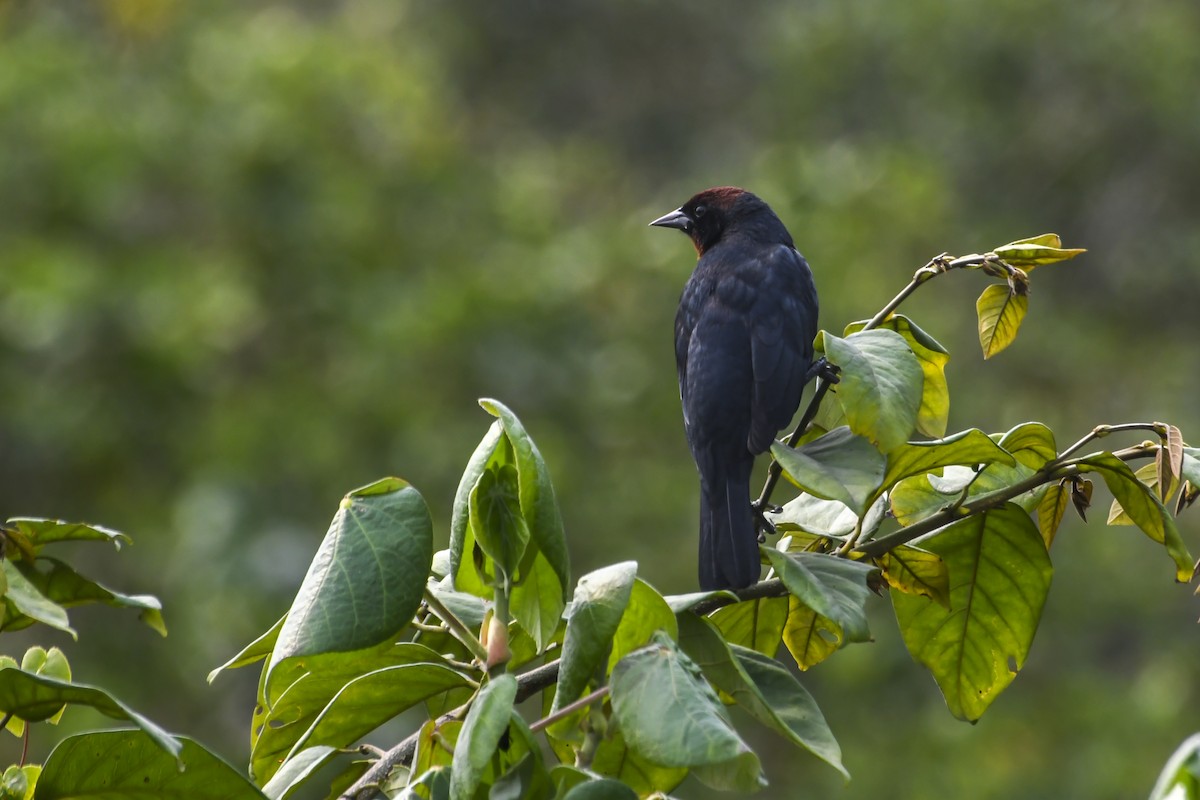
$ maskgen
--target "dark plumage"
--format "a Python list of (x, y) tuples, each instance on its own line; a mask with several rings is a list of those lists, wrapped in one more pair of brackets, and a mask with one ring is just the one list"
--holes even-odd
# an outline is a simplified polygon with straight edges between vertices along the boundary
[(739, 188), (723, 187), (702, 191), (678, 209), (649, 224), (683, 230), (693, 241), (700, 258), (682, 293), (675, 323), (675, 351), (686, 435), (701, 481), (699, 575), (701, 589), (743, 588), (757, 581), (760, 573), (756, 522), (751, 505), (749, 482), (755, 456), (768, 450), (778, 431), (789, 424), (799, 404), (813, 358), (812, 343), (816, 333), (818, 302), (811, 271), (782, 222), (760, 198)]

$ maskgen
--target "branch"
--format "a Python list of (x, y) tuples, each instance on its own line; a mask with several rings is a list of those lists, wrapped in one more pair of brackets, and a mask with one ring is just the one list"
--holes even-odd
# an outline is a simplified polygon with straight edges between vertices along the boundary
[(610, 690), (607, 685), (602, 687), (564, 707), (557, 712), (537, 721), (530, 725), (530, 731), (536, 733), (582, 709), (587, 707), (607, 696)]
[[(953, 505), (911, 525), (858, 546), (856, 552), (875, 557), (958, 520), (998, 507), (1024, 493), (1047, 483), (1079, 475), (1083, 472), (1076, 463), (1062, 463), (1060, 458), (1026, 479), (978, 497), (967, 503)], [(1122, 461), (1127, 461), (1150, 456), (1153, 451), (1137, 446), (1111, 453)]]

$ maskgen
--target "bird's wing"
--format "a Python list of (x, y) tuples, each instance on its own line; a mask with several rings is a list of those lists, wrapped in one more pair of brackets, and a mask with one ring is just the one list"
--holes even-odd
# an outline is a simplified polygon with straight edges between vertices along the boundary
[(751, 424), (746, 444), (752, 453), (760, 453), (768, 450), (779, 430), (788, 425), (798, 406), (813, 355), (812, 345), (817, 329), (818, 303), (811, 272), (804, 258), (792, 247), (779, 244), (745, 267), (746, 280), (756, 286), (749, 320), (754, 386), (751, 408)]
[(675, 352), (680, 396), (683, 402), (685, 428), (689, 423), (688, 417), (687, 388), (689, 350), (693, 333), (698, 323), (704, 307), (713, 290), (712, 283), (695, 277), (685, 285), (675, 319)]

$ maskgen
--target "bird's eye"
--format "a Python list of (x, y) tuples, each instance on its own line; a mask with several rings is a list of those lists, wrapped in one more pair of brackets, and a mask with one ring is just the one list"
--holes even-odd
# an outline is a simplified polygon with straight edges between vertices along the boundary
[(694, 216), (698, 219), (702, 217), (706, 214), (707, 210), (705, 206), (701, 205), (696, 207), (694, 212)]

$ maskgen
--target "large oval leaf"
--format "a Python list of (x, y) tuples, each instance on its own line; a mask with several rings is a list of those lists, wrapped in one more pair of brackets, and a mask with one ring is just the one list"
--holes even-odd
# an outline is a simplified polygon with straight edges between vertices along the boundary
[(790, 481), (808, 493), (827, 500), (837, 500), (861, 516), (872, 492), (877, 487), (884, 474), (885, 457), (865, 439), (852, 433), (849, 427), (843, 426), (797, 448), (792, 448), (780, 442), (772, 443), (771, 452)]
[(517, 681), (512, 675), (503, 674), (494, 678), (485, 685), (470, 707), (455, 746), (451, 769), (450, 790), (450, 800), (472, 800), (504, 733), (508, 730), (517, 691)]
[(271, 668), (287, 657), (332, 652), (356, 651), (384, 641), (410, 622), (421, 601), (432, 558), (432, 521), (424, 500), (418, 491), (399, 478), (388, 478), (351, 492), (345, 497), (313, 561), (279, 633), (271, 659)]
[(774, 657), (780, 645), (788, 612), (788, 601), (786, 597), (772, 597), (747, 600), (721, 607), (709, 618), (728, 643), (740, 645), (764, 654), (769, 657)]
[(627, 656), (614, 667), (610, 686), (613, 712), (628, 745), (643, 757), (658, 765), (693, 768), (695, 776), (714, 788), (742, 792), (754, 791), (765, 784), (758, 758), (732, 727), (715, 692), (701, 676), (698, 667), (675, 647), (669, 637), (660, 634), (655, 644)]
[(881, 485), (885, 490), (904, 478), (934, 471), (950, 465), (974, 465), (998, 462), (1010, 465), (1015, 464), (1014, 457), (996, 444), (983, 430), (969, 429), (939, 440), (906, 443), (888, 452), (886, 472)]
[[(945, 367), (950, 357), (948, 352), (939, 342), (904, 315), (892, 315), (879, 324), (878, 328), (892, 330), (903, 337), (918, 360), (924, 377), (921, 403), (917, 418), (917, 431), (929, 437), (938, 438), (945, 436), (948, 420), (950, 395), (945, 373)], [(847, 336), (864, 328), (866, 320), (849, 324), (843, 333)]]
[(842, 339), (823, 332), (823, 344), (826, 358), (841, 369), (840, 381), (836, 388), (836, 394), (845, 413), (850, 429), (874, 443), (885, 453), (907, 441), (915, 428), (922, 401), (923, 370), (905, 339), (894, 331), (877, 329), (855, 333)]
[(811, 752), (849, 778), (841, 760), (841, 751), (815, 701), (803, 687), (778, 661), (747, 648), (731, 649), (711, 621), (685, 613), (680, 618), (680, 645), (693, 661), (697, 663), (714, 686), (730, 696), (753, 717), (797, 745)]
[(181, 739), (179, 762), (139, 731), (115, 730), (80, 734), (66, 738), (57, 745), (46, 761), (36, 787), (36, 800), (80, 800), (87, 797), (108, 800), (143, 800), (148, 797), (164, 800), (264, 800), (264, 795), (243, 776), (220, 758), (190, 739)]
[(637, 562), (628, 561), (602, 568), (581, 577), (572, 600), (566, 611), (567, 621), (557, 692), (554, 701), (553, 712), (578, 699), (599, 667), (606, 663), (613, 641), (631, 597), (637, 570)]
[[(346, 679), (337, 672), (309, 674), (298, 680), (285, 691), (266, 716), (255, 720), (259, 733), (252, 750), (251, 773), (260, 781), (269, 780), (283, 761), (305, 747), (320, 745), (346, 747), (398, 714), (428, 698), (449, 690), (470, 685), (470, 681), (459, 672), (440, 663), (397, 663)], [(417, 645), (407, 645), (402, 647), (425, 649)]]
[(173, 757), (180, 753), (180, 741), (152, 722), (126, 706), (103, 689), (61, 680), (45, 675), (37, 675), (12, 667), (0, 668), (0, 713), (13, 715), (28, 722), (47, 720), (59, 713), (64, 704), (88, 706), (111, 718), (132, 722), (146, 735), (142, 737), (146, 742), (152, 742)]
[(790, 593), (811, 609), (830, 620), (843, 631), (846, 640), (853, 642), (869, 641), (870, 635), (866, 614), (866, 602), (870, 593), (866, 578), (878, 569), (872, 565), (820, 553), (785, 553), (772, 549), (766, 549), (768, 558)]
[(1050, 584), (1052, 568), (1042, 537), (1026, 511), (1010, 503), (952, 524), (914, 542), (943, 558), (949, 570), (951, 585), (949, 609), (922, 597), (892, 590), (893, 605), (906, 646), (914, 658), (931, 670), (952, 713), (963, 720), (977, 720), (1023, 666), (1035, 633)]

